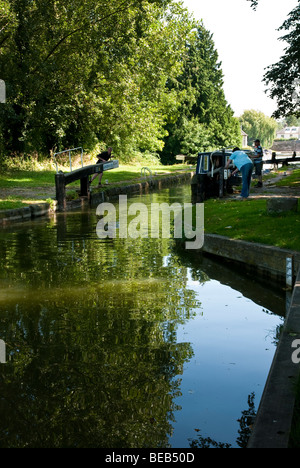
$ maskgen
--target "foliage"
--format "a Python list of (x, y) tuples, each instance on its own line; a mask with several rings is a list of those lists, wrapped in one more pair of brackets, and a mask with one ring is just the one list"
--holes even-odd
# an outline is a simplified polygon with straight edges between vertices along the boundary
[(243, 411), (241, 417), (238, 421), (240, 425), (239, 433), (239, 437), (237, 439), (238, 446), (241, 448), (247, 448), (248, 441), (251, 435), (251, 429), (254, 423), (256, 416), (256, 412), (254, 400), (255, 400), (255, 394), (253, 391), (248, 397), (248, 409)]
[(286, 127), (297, 126), (295, 127), (300, 126), (300, 117), (297, 118), (295, 115), (291, 114), (280, 120), (279, 125), (280, 123), (280, 128)]
[(241, 138), (239, 123), (233, 116), (233, 111), (226, 102), (223, 87), (223, 76), (220, 64), (211, 33), (206, 29), (202, 23), (196, 23), (197, 28), (190, 37), (187, 46), (186, 56), (182, 72), (175, 81), (169, 83), (170, 89), (176, 89), (181, 93), (182, 99), (176, 118), (167, 127), (169, 134), (167, 138), (164, 154), (174, 156), (179, 153), (194, 155), (198, 152), (227, 146), (240, 144)]
[(300, 4), (295, 9), (291, 11), (287, 19), (279, 29), (289, 32), (280, 39), (288, 44), (283, 55), (277, 64), (274, 64), (267, 69), (264, 79), (267, 85), (271, 85), (269, 90), (271, 98), (276, 99), (278, 108), (273, 115), (277, 118), (287, 115), (293, 114), (297, 117), (300, 117), (300, 84), (299, 80), (300, 66), (300, 31), (299, 26)]
[[(197, 439), (189, 439), (189, 444), (191, 448), (196, 449), (205, 449), (212, 448), (227, 449), (232, 448), (231, 444), (219, 442), (216, 441), (210, 437), (203, 437), (201, 433), (197, 435)], [(197, 432), (201, 432), (198, 429)]]
[(94, 0), (87, 3), (82, 0), (75, 0), (71, 3), (51, 0), (10, 0), (10, 6), (17, 20), (15, 27), (10, 33), (0, 37), (1, 51), (0, 62), (2, 77), (7, 82), (8, 103), (0, 109), (6, 147), (9, 151), (30, 152), (34, 150), (44, 152), (84, 144), (85, 148), (92, 148), (98, 142), (108, 142), (118, 150), (130, 147), (155, 150), (161, 148), (165, 115), (174, 105), (174, 95), (166, 89), (165, 82), (179, 67), (179, 58), (185, 43), (185, 35), (190, 26), (183, 8), (166, 1), (148, 1)]
[[(248, 441), (251, 435), (251, 428), (253, 425), (256, 416), (256, 412), (254, 402), (255, 398), (255, 394), (253, 391), (248, 397), (247, 404), (248, 402), (248, 408), (242, 411), (241, 417), (238, 421), (241, 428), (237, 431), (239, 435), (236, 441), (238, 446), (241, 448), (247, 448)], [(200, 429), (194, 429), (198, 433), (196, 439), (189, 439), (189, 443), (190, 447), (195, 449), (206, 448), (218, 448), (225, 449), (232, 448), (231, 444), (220, 442), (218, 442), (210, 437), (202, 437)]]
[(275, 136), (277, 128), (277, 123), (274, 119), (267, 116), (263, 113), (259, 111), (251, 110), (246, 110), (240, 118), (240, 122), (242, 126), (244, 131), (248, 134), (248, 144), (251, 146), (257, 138), (260, 139), (262, 146), (269, 147), (267, 146), (272, 146)]
[[(134, 152), (162, 152), (170, 126), (177, 121), (177, 126), (170, 136), (191, 152), (201, 148), (229, 141), (232, 133), (232, 112), (225, 101), (222, 89), (222, 75), (210, 35), (201, 25), (195, 35), (195, 21), (180, 2), (172, 0), (100, 0), (64, 2), (60, 0), (0, 0), (0, 59), (1, 79), (6, 81), (7, 103), (0, 106), (0, 125), (1, 129), (0, 154), (38, 153), (43, 154), (81, 145), (88, 151), (113, 146), (115, 154), (124, 161), (133, 159)], [(175, 131), (186, 118), (185, 133)], [(185, 74), (190, 73), (188, 88)]]
[[(279, 29), (289, 32), (279, 39), (288, 43), (285, 52), (279, 62), (268, 67), (264, 77), (264, 80), (267, 85), (270, 85), (269, 92), (270, 97), (277, 100), (277, 109), (273, 115), (276, 118), (284, 117), (288, 115), (294, 115), (300, 118), (300, 83), (299, 79), (300, 67), (300, 30), (299, 26), (300, 2), (290, 13), (287, 19)], [(251, 2), (251, 6), (254, 10), (258, 7), (259, 0), (246, 0)]]
[(4, 39), (11, 29), (14, 27), (15, 23), (15, 18), (12, 9), (10, 8), (10, 4), (8, 0), (0, 0), (0, 34), (2, 35), (2, 39), (0, 42), (0, 48), (2, 43), (5, 39)]
[(246, 1), (251, 1), (251, 6), (255, 11), (258, 5), (258, 0), (248, 0)]

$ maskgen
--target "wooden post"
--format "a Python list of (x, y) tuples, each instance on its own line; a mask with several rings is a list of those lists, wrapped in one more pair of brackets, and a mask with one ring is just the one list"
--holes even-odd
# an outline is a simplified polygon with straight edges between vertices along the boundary
[(58, 203), (58, 210), (63, 212), (66, 208), (66, 199), (65, 180), (64, 173), (60, 172), (55, 175), (56, 195), (56, 199)]
[(204, 174), (195, 174), (192, 179), (191, 184), (191, 189), (192, 195), (191, 199), (193, 204), (199, 203), (203, 203), (205, 199), (205, 179), (206, 175)]
[(224, 194), (224, 168), (221, 168), (219, 174), (219, 198), (223, 198)]
[(83, 196), (88, 196), (89, 188), (89, 178), (90, 177), (86, 176), (80, 179), (80, 195)]

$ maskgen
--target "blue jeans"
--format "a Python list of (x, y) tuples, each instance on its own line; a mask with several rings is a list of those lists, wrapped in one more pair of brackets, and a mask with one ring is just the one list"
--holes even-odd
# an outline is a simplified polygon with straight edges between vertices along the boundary
[(250, 191), (251, 179), (252, 177), (253, 165), (252, 163), (248, 163), (244, 165), (243, 165), (240, 170), (242, 174), (242, 187), (241, 196), (244, 198), (248, 198)]

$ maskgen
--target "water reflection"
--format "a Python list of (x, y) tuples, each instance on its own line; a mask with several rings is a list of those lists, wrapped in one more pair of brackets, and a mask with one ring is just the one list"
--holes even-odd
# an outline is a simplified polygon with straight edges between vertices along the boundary
[[(255, 394), (253, 391), (248, 397), (248, 408), (242, 411), (241, 417), (238, 421), (240, 428), (238, 431), (239, 436), (236, 441), (238, 447), (243, 448), (247, 447), (248, 442), (255, 419), (256, 415), (255, 402)], [(232, 448), (232, 445), (226, 442), (219, 442), (215, 440), (210, 437), (204, 437), (201, 433), (201, 429), (194, 429), (197, 435), (193, 439), (189, 439), (189, 443), (190, 447), (195, 449), (204, 448), (228, 448)]]
[[(238, 276), (229, 269), (226, 274), (213, 262), (204, 261), (202, 265), (192, 257), (183, 256), (169, 239), (98, 239), (96, 235), (97, 220), (94, 212), (60, 214), (55, 219), (19, 226), (1, 232), (0, 255), (0, 338), (5, 341), (7, 348), (7, 363), (0, 366), (0, 447), (103, 447), (110, 448), (167, 447), (173, 443), (172, 439), (182, 407), (185, 369), (195, 356), (196, 348), (190, 336), (183, 340), (179, 332), (201, 318), (206, 319), (199, 290), (191, 285), (191, 281), (201, 285), (209, 283), (211, 275), (226, 276), (226, 281), (237, 281)], [(151, 195), (159, 202), (175, 196), (173, 191)], [(180, 433), (181, 444), (188, 444), (188, 433)], [(266, 307), (279, 314), (277, 300), (274, 310), (266, 303)], [(259, 296), (259, 287), (254, 286), (255, 294)], [(175, 197), (181, 196), (177, 187)]]

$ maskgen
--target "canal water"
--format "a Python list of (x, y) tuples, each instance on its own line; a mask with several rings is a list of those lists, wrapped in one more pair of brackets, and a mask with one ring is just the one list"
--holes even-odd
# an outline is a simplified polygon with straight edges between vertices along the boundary
[[(260, 400), (275, 350), (279, 331), (285, 312), (285, 298), (278, 287), (273, 288), (229, 264), (179, 249), (173, 239), (132, 238), (99, 239), (96, 232), (97, 223), (96, 208), (88, 211), (72, 212), (3, 229), (0, 234), (0, 338), (6, 345), (6, 363), (0, 364), (0, 447), (30, 447), (181, 448), (213, 446), (243, 447)], [(146, 195), (132, 197), (131, 202), (154, 203), (190, 202), (190, 186), (181, 186)]]

